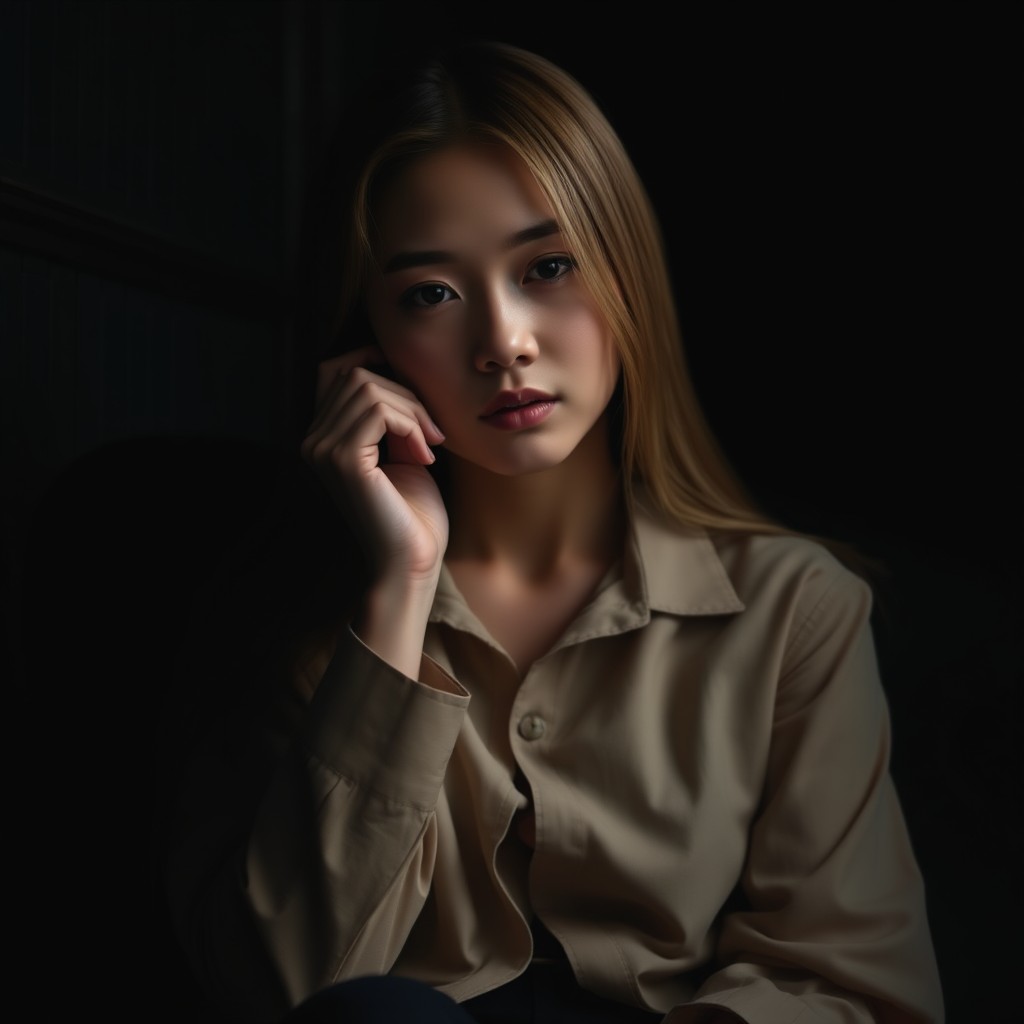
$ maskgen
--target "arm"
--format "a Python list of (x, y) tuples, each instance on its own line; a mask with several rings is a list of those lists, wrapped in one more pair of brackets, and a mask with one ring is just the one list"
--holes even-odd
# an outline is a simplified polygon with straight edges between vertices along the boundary
[(941, 992), (926, 916), (923, 884), (889, 772), (890, 724), (869, 626), (870, 593), (865, 583), (837, 566), (833, 572), (809, 574), (794, 616), (779, 676), (762, 803), (751, 830), (742, 887), (747, 906), (723, 918), (716, 959), (725, 966), (705, 981), (694, 1004), (671, 1011), (667, 1024), (697, 1024), (711, 1007), (731, 1011), (752, 1024), (796, 1021), (819, 1024), (864, 1021), (939, 1023), (944, 1019)]
[(274, 1020), (305, 995), (337, 978), (389, 970), (426, 898), (434, 863), (434, 808), (468, 701), (465, 691), (424, 658), (420, 682), (407, 678), (379, 658), (346, 630), (311, 701), (304, 708), (296, 697), (278, 702), (240, 742), (218, 736), (191, 761), (167, 864), (167, 883), (175, 926), (201, 984), (217, 1002), (251, 1020)]
[[(219, 632), (225, 615), (206, 615), (207, 643), (196, 648), (185, 671), (185, 688), (206, 699), (234, 679), (237, 692), (217, 728), (202, 701), (197, 709), (207, 735), (188, 765), (165, 871), (175, 923), (198, 978), (217, 1001), (254, 1020), (274, 1020), (291, 1005), (340, 976), (389, 970), (426, 898), (434, 866), (434, 810), (468, 701), (467, 693), (421, 654), (425, 628), (447, 539), (447, 517), (439, 491), (424, 467), (434, 460), (427, 443), (442, 437), (412, 393), (364, 367), (381, 355), (367, 347), (323, 364), (318, 381), (318, 411), (300, 451), (336, 507), (316, 530), (313, 519), (293, 518), (284, 532), (285, 545), (302, 538), (301, 556), (277, 558), (287, 585), (254, 577), (237, 580), (219, 607), (242, 625), (232, 641)], [(313, 637), (324, 630), (336, 649), (307, 675), (306, 687), (289, 687), (293, 637)], [(354, 553), (369, 574), (348, 614), (336, 610), (348, 605), (354, 577), (344, 566)], [(307, 569), (326, 577), (317, 589), (293, 584)], [(340, 572), (329, 556), (340, 540), (346, 549)], [(358, 634), (335, 626), (354, 615)], [(380, 443), (386, 439), (390, 461), (381, 463)], [(259, 615), (237, 611), (259, 605)]]

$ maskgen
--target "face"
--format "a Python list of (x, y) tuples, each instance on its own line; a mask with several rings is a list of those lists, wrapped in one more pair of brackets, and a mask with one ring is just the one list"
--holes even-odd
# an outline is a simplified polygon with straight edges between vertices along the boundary
[(389, 185), (375, 211), (378, 265), (368, 284), (367, 303), (375, 338), (399, 379), (417, 394), (446, 436), (445, 447), (456, 456), (497, 473), (511, 476), (558, 466), (604, 428), (604, 415), (621, 368), (613, 340), (594, 299), (584, 286), (547, 199), (520, 158), (500, 146), (457, 146), (420, 158)]

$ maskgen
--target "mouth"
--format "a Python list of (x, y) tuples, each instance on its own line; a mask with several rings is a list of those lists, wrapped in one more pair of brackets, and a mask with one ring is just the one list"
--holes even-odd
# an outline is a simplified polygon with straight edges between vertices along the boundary
[(498, 394), (480, 413), (479, 418), (484, 419), (537, 405), (549, 405), (557, 401), (556, 396), (536, 389), (523, 389), (516, 391), (504, 391)]

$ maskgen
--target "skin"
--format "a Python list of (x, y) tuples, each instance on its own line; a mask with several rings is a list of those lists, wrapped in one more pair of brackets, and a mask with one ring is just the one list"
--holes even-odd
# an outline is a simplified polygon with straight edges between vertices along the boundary
[[(425, 625), (443, 559), (474, 611), (524, 675), (584, 604), (621, 549), (624, 525), (618, 476), (609, 451), (606, 409), (621, 369), (614, 340), (577, 270), (549, 203), (522, 161), (503, 146), (459, 145), (424, 157), (407, 168), (382, 197), (375, 212), (378, 268), (368, 283), (366, 303), (376, 342), (321, 366), (318, 414), (302, 448), (374, 556), (379, 572), (355, 630), (383, 659), (414, 678), (418, 675)], [(555, 401), (544, 421), (516, 430), (501, 430), (480, 415), (500, 391), (539, 388)], [(449, 452), (451, 486), (447, 508), (427, 468), (439, 443)], [(381, 462), (378, 443), (386, 438), (386, 461)]]

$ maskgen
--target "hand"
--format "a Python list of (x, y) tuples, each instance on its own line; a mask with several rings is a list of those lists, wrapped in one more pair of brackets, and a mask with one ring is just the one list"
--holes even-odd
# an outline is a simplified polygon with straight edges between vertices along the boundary
[[(405, 585), (436, 580), (448, 541), (448, 517), (438, 487), (426, 468), (436, 460), (428, 445), (440, 443), (445, 438), (413, 392), (367, 367), (386, 363), (382, 351), (370, 345), (324, 362), (318, 368), (316, 414), (301, 447), (302, 457), (310, 464), (352, 527), (378, 580), (385, 578)], [(384, 440), (387, 458), (382, 463), (380, 442)]]

